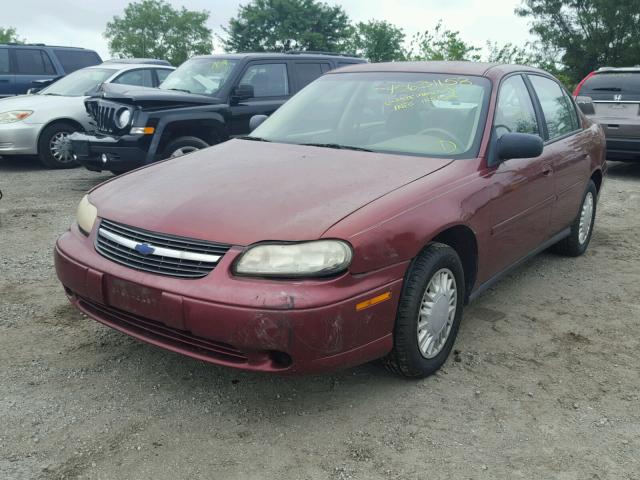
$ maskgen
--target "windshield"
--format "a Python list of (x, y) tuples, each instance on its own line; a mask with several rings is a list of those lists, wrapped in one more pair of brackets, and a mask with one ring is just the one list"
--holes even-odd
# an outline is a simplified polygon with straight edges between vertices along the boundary
[(490, 81), (482, 77), (440, 74), (405, 73), (386, 72), (382, 73), (356, 73), (330, 74), (314, 82), (285, 104), (253, 132), (252, 136), (274, 142), (323, 145), (338, 148), (366, 149), (370, 151), (454, 158), (469, 158), (477, 156), (490, 90)]
[(210, 58), (194, 58), (184, 63), (169, 75), (162, 83), (159, 88), (169, 90), (175, 90), (208, 95), (215, 95), (224, 84), (238, 62), (233, 60)]
[(78, 70), (68, 75), (57, 81), (48, 87), (40, 91), (39, 94), (44, 95), (71, 96), (85, 96), (89, 91), (93, 90), (118, 71), (117, 69), (101, 68), (85, 68), (87, 69)]

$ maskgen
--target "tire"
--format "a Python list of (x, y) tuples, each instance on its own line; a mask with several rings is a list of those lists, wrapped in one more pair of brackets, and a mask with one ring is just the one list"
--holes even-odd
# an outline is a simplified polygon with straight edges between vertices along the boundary
[(190, 136), (186, 136), (184, 137), (180, 137), (172, 141), (165, 147), (161, 156), (162, 159), (175, 158), (192, 152), (198, 150), (209, 147), (210, 145), (199, 138)]
[[(551, 247), (552, 251), (561, 255), (575, 257), (579, 256), (585, 253), (590, 242), (592, 236), (596, 213), (596, 209), (598, 196), (596, 187), (593, 181), (589, 180), (582, 202), (576, 217), (570, 227), (570, 235)], [(588, 229), (585, 233), (585, 225)]]
[[(465, 293), (464, 271), (459, 256), (451, 247), (440, 243), (433, 243), (421, 252), (414, 260), (407, 273), (398, 307), (394, 331), (394, 348), (383, 360), (383, 364), (392, 372), (406, 377), (423, 378), (436, 372), (445, 362), (449, 355), (457, 335), (463, 312)], [(446, 281), (453, 279), (454, 292), (449, 294), (444, 291), (433, 293), (443, 274), (447, 276)], [(419, 328), (432, 325), (435, 332), (441, 324), (441, 336), (437, 334), (431, 335), (433, 351), (429, 352), (429, 341), (424, 339), (429, 335), (429, 328)], [(423, 317), (420, 313), (426, 302), (430, 303), (431, 321), (428, 316)], [(418, 345), (421, 339), (426, 347), (426, 352)], [(452, 301), (455, 309), (451, 312)]]
[(72, 157), (73, 154), (70, 148), (70, 144), (66, 137), (80, 129), (72, 124), (64, 122), (59, 122), (46, 127), (41, 133), (38, 142), (38, 156), (40, 161), (45, 167), (56, 169), (74, 168), (79, 165)]

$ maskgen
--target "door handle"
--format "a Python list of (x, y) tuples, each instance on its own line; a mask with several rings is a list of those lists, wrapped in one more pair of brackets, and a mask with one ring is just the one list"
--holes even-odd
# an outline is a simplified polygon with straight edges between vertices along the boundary
[(552, 165), (545, 164), (542, 168), (542, 174), (545, 176), (550, 176), (553, 172), (553, 168), (550, 166)]

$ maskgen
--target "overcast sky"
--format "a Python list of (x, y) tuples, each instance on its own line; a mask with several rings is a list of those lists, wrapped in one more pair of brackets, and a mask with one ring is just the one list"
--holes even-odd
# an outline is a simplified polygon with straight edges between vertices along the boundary
[[(483, 47), (488, 39), (502, 43), (511, 42), (521, 45), (530, 39), (526, 20), (518, 17), (513, 12), (522, 0), (345, 0), (341, 1), (327, 0), (328, 4), (341, 4), (353, 21), (365, 21), (371, 19), (386, 20), (404, 29), (408, 37), (419, 31), (433, 28), (440, 18), (449, 29), (460, 30), (463, 40)], [(3, 7), (0, 16), (0, 26), (16, 28), (20, 36), (30, 42), (83, 47), (94, 49), (105, 59), (110, 57), (106, 42), (102, 36), (107, 22), (115, 15), (121, 14), (129, 0), (2, 0)], [(245, 4), (248, 0), (168, 0), (173, 6), (197, 10), (207, 10), (210, 14), (209, 25), (217, 34), (222, 33), (220, 26), (226, 24), (229, 18), (235, 16), (239, 4)], [(220, 51), (219, 43), (215, 41), (215, 50)]]

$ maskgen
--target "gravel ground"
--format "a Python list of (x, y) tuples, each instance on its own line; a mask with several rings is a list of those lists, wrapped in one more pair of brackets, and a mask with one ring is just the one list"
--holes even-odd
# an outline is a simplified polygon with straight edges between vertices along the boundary
[(640, 165), (611, 163), (591, 247), (585, 256), (573, 260), (544, 253), (501, 282), (467, 308), (453, 355), (440, 373), (419, 382), (392, 377), (375, 363), (325, 376), (286, 378), (238, 372), (201, 363), (138, 342), (87, 319), (69, 306), (53, 270), (52, 249), (55, 240), (72, 222), (77, 203), (86, 189), (109, 177), (78, 169), (67, 171), (44, 171), (34, 161), (0, 159), (0, 295), (0, 479), (268, 479), (640, 479), (640, 242)]

